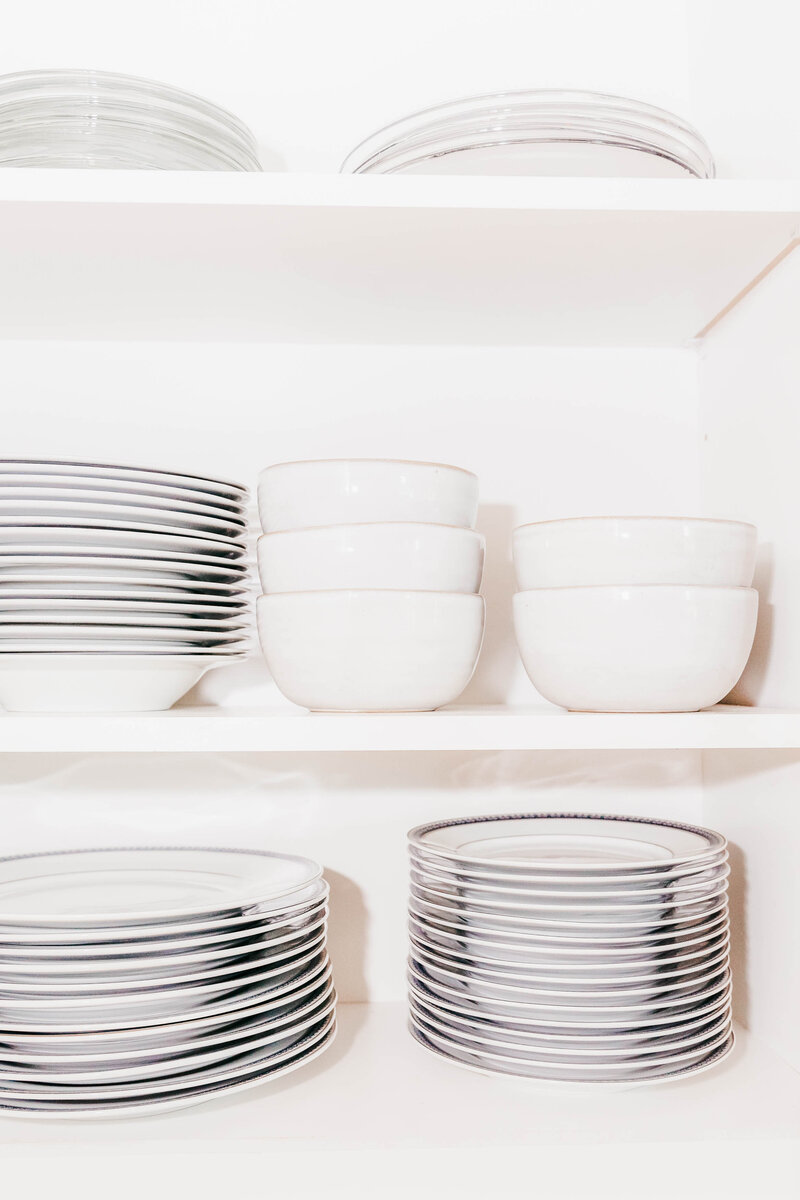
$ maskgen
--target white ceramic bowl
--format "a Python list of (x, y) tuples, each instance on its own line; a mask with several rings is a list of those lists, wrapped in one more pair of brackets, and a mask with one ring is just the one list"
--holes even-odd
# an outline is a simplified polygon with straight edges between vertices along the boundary
[(174, 655), (35, 653), (10, 653), (0, 655), (0, 704), (7, 710), (17, 712), (84, 712), (89, 713), (158, 711), (168, 709), (198, 682), (211, 667), (223, 665), (224, 660), (208, 655)]
[(263, 591), (267, 593), (342, 589), (388, 589), (478, 592), (481, 582), (484, 554), (484, 538), (474, 531), (453, 526), (399, 522), (333, 526), (265, 534), (258, 541), (258, 567)]
[(662, 517), (591, 517), (542, 522), (519, 526), (513, 534), (513, 553), (519, 588), (523, 590), (551, 587), (589, 586), (611, 584), (679, 584), (748, 587), (752, 584), (756, 555), (757, 529), (752, 525), (734, 521)]
[(734, 687), (746, 664), (755, 635), (758, 595), (754, 589), (713, 587), (640, 585), (540, 589), (518, 593), (514, 598), (514, 618), (517, 640), (525, 668), (535, 688), (548, 700), (567, 709), (602, 712), (695, 711), (717, 703)]
[(276, 594), (259, 598), (257, 605), (259, 636), (267, 663), (279, 689), (290, 701), (312, 710), (339, 711), (429, 711), (456, 700), (470, 680), (478, 660), (484, 627), (484, 601), (479, 595), (417, 591), (347, 590)]
[(310, 461), (278, 464), (261, 471), (258, 488), (259, 515), (265, 533), (321, 526), (371, 522), (423, 522), (474, 528), (477, 519), (478, 479), (474, 474), (461, 468), (439, 464), (386, 460), (355, 459)]

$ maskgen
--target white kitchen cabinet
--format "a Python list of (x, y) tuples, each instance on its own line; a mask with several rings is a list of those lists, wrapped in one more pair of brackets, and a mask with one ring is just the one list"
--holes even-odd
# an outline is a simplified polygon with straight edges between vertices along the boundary
[[(81, 64), (163, 78), (229, 105), (256, 130), (269, 174), (0, 171), (0, 354), (4, 455), (127, 461), (254, 482), (260, 467), (291, 458), (376, 455), (453, 462), (479, 474), (487, 549), (487, 640), (477, 674), (458, 706), (435, 714), (308, 716), (281, 700), (260, 660), (213, 672), (177, 710), (145, 716), (0, 716), (0, 800), (4, 852), (119, 844), (247, 845), (305, 852), (322, 860), (332, 887), (331, 951), (344, 1010), (339, 1045), (288, 1080), (167, 1118), (100, 1124), (0, 1121), (3, 1162), (27, 1164), (46, 1146), (50, 1163), (173, 1154), (270, 1170), (268, 1163), (366, 1162), (383, 1147), (397, 1163), (469, 1149), (474, 1181), (506, 1154), (540, 1158), (555, 1197), (561, 1162), (596, 1183), (593, 1164), (640, 1161), (631, 1144), (702, 1169), (707, 1148), (732, 1195), (780, 1195), (800, 1129), (800, 964), (796, 931), (800, 910), (800, 542), (798, 538), (800, 207), (796, 72), (784, 56), (790, 5), (511, 3), (493, 5), (407, 2), (394, 23), (381, 7), (348, 0), (338, 5), (139, 3), (129, 20), (85, 0), (69, 7), (33, 2), (15, 15), (4, 68)], [(427, 1057), (403, 1030), (405, 830), (448, 814), (542, 810), (637, 813), (709, 824), (731, 838), (735, 1011), (745, 1035), (720, 1070), (663, 1086), (575, 1102), (473, 1075)], [(510, 530), (519, 521), (602, 513), (699, 514), (747, 519), (759, 525), (761, 614), (755, 652), (731, 703), (701, 714), (569, 715), (538, 700), (519, 665), (510, 627)], [(339, 177), (334, 171), (352, 144), (385, 120), (433, 101), (503, 86), (597, 86), (668, 105), (695, 121), (719, 150), (720, 179), (707, 181)], [(750, 56), (746, 82), (732, 72), (731, 57), (768, 42), (776, 57)], [(760, 1179), (767, 1191), (730, 1190)]]

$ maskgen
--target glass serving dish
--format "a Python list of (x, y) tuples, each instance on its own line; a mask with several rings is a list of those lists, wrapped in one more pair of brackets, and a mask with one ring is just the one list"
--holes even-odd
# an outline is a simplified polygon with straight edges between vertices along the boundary
[(713, 155), (701, 135), (686, 122), (663, 109), (621, 97), (581, 91), (533, 90), (475, 97), (436, 106), (411, 115), (376, 132), (351, 151), (340, 168), (343, 173), (367, 173), (594, 176), (714, 177)]
[(231, 113), (197, 96), (159, 83), (130, 76), (87, 70), (45, 70), (0, 76), (0, 166), (35, 167), (261, 171), (255, 139), (249, 129)]

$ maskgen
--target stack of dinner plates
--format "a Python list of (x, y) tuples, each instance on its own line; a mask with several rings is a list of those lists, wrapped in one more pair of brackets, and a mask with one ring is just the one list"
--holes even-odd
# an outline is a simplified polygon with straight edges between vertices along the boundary
[(342, 167), (343, 172), (366, 173), (592, 176), (713, 177), (714, 162), (706, 142), (694, 128), (670, 112), (636, 100), (592, 92), (542, 89), (479, 96), (439, 105), (399, 120), (366, 139), (349, 154)]
[(326, 947), (327, 887), (318, 864), (296, 856), (247, 851), (179, 848), (78, 851), (0, 859), (0, 1110), (22, 1116), (63, 1117), (143, 1114), (191, 1105), (225, 1092), (247, 1088), (303, 1065), (331, 1044), (335, 1031), (335, 999)]
[(628, 817), (536, 814), (444, 821), (419, 827), (410, 833), (411, 868), (409, 989), (412, 1033), (423, 1046), (445, 1058), (474, 1068), (542, 1080), (595, 1086), (652, 1083), (703, 1070), (725, 1057), (732, 1048), (726, 841), (716, 832), (676, 823)]
[(247, 552), (247, 489), (233, 483), (141, 468), (54, 461), (0, 460), (0, 704), (21, 711), (98, 711), (167, 709), (211, 667), (237, 660), (248, 647), (251, 629)]
[(254, 135), (233, 114), (200, 97), (154, 81), (107, 72), (62, 69), (21, 72), (0, 77), (0, 166), (18, 167), (102, 168), (259, 171), (260, 167)]

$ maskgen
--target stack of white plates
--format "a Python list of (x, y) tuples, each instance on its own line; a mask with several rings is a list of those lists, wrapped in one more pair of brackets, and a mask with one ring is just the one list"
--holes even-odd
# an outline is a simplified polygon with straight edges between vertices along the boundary
[(50, 70), (18, 73), (0, 76), (0, 166), (25, 167), (97, 168), (260, 171), (254, 135), (234, 115), (201, 98), (160, 83), (124, 75), (86, 70)]
[(232, 1090), (240, 1090), (301, 1066), (331, 1044), (335, 1031), (335, 999), (326, 947), (327, 887), (318, 864), (299, 857), (248, 851), (179, 848), (81, 851), (0, 859), (0, 1110), (24, 1116), (63, 1117), (143, 1114), (191, 1105)]
[(221, 481), (137, 468), (80, 463), (0, 460), (0, 703), (15, 711), (140, 710), (169, 708), (209, 667), (237, 660), (248, 647), (251, 621), (248, 590), (246, 488)]
[(723, 1059), (732, 1047), (726, 840), (717, 833), (685, 825), (634, 817), (536, 815), (469, 818), (421, 826), (410, 833), (411, 870), (409, 983), (412, 1033), (423, 1046), (448, 1059), (474, 1068), (543, 1080), (594, 1086), (659, 1082), (702, 1070)]
[(534, 90), (474, 97), (433, 107), (399, 120), (369, 137), (352, 151), (342, 166), (342, 172), (363, 173), (475, 174), (507, 175), (713, 177), (715, 163), (701, 135), (683, 120), (662, 109), (630, 99), (583, 91)]

